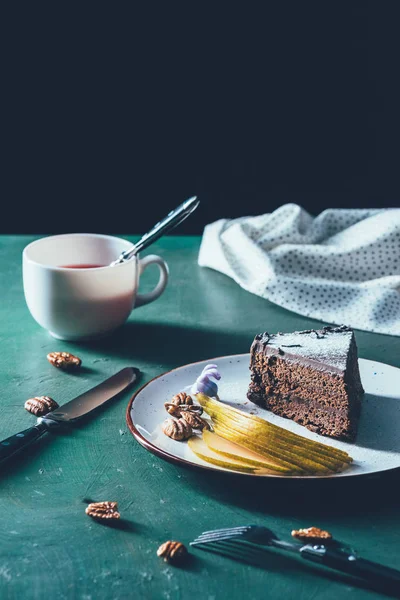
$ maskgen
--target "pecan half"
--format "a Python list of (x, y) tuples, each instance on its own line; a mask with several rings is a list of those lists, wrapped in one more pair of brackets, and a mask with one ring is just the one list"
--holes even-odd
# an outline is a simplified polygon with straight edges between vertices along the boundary
[(47, 355), (48, 361), (54, 366), (65, 370), (78, 368), (81, 366), (82, 362), (80, 358), (70, 353), (66, 352), (52, 352)]
[(86, 514), (93, 518), (98, 519), (120, 519), (120, 514), (118, 511), (118, 507), (117, 502), (104, 501), (102, 502), (90, 503), (85, 510)]
[(160, 546), (157, 551), (157, 555), (164, 558), (164, 561), (169, 563), (176, 564), (182, 563), (188, 556), (188, 552), (185, 546), (181, 542), (173, 541), (167, 541)]
[(190, 395), (189, 395), (184, 392), (181, 392), (177, 394), (171, 399), (171, 403), (178, 406), (181, 405), (192, 405), (193, 401)]
[(197, 429), (202, 430), (204, 429), (208, 430), (212, 430), (208, 422), (200, 416), (194, 413), (187, 411), (181, 413), (181, 419), (185, 420), (193, 429)]
[(296, 538), (302, 541), (311, 542), (324, 542), (328, 541), (332, 539), (332, 534), (329, 532), (316, 527), (310, 527), (305, 529), (293, 530), (291, 533), (292, 537)]
[(189, 405), (185, 404), (181, 405), (176, 405), (172, 403), (166, 402), (164, 405), (168, 413), (177, 418), (181, 417), (183, 412), (191, 412), (199, 415), (200, 416), (203, 412), (203, 408), (199, 405)]
[(185, 440), (192, 436), (193, 433), (191, 425), (182, 419), (166, 419), (162, 426), (162, 430), (164, 434), (173, 439), (177, 441)]
[(40, 396), (38, 397), (34, 397), (29, 399), (25, 402), (24, 407), (27, 411), (37, 416), (42, 416), (54, 410), (59, 407), (58, 403), (51, 398), (47, 396)]

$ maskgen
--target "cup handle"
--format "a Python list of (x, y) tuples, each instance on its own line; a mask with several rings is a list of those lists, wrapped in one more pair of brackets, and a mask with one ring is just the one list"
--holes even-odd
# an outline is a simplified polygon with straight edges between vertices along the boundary
[(139, 260), (140, 276), (148, 266), (155, 263), (158, 266), (160, 273), (159, 281), (155, 287), (151, 292), (143, 294), (137, 294), (135, 304), (135, 308), (145, 305), (157, 299), (164, 291), (167, 285), (169, 276), (169, 271), (167, 263), (160, 257), (156, 255), (149, 255)]

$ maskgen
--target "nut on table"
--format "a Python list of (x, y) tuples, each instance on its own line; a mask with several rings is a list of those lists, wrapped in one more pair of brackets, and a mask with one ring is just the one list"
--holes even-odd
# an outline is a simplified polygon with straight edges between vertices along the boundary
[(95, 519), (120, 519), (120, 514), (118, 511), (118, 506), (117, 502), (102, 501), (104, 502), (100, 502), (90, 503), (85, 510), (86, 514)]
[(64, 370), (72, 370), (80, 367), (82, 363), (80, 358), (68, 352), (52, 352), (47, 354), (47, 358), (50, 363), (57, 368), (60, 368)]
[(24, 407), (27, 411), (37, 416), (43, 416), (59, 407), (58, 403), (51, 398), (47, 396), (39, 396), (28, 399), (25, 403)]
[(164, 561), (173, 564), (179, 564), (183, 562), (186, 558), (188, 556), (188, 552), (185, 546), (181, 542), (175, 541), (167, 541), (158, 548), (157, 553), (158, 556), (164, 558)]

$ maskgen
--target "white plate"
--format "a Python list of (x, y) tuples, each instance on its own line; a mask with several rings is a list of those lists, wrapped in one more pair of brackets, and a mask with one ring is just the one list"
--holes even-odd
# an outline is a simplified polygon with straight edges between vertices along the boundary
[[(167, 416), (164, 405), (172, 396), (193, 384), (205, 365), (212, 363), (217, 364), (222, 377), (219, 383), (219, 395), (221, 400), (248, 412), (252, 412), (269, 421), (312, 440), (316, 440), (348, 452), (354, 460), (353, 464), (342, 473), (332, 475), (328, 478), (339, 478), (380, 473), (400, 467), (400, 369), (385, 364), (363, 359), (359, 360), (361, 377), (365, 392), (356, 443), (340, 442), (314, 433), (290, 420), (277, 416), (270, 412), (260, 408), (247, 400), (246, 395), (250, 379), (249, 364), (250, 354), (243, 354), (216, 358), (183, 366), (153, 379), (139, 390), (132, 398), (127, 411), (127, 423), (135, 438), (148, 450), (170, 461), (190, 466), (220, 471), (227, 471), (226, 469), (207, 463), (195, 455), (185, 442), (177, 442), (164, 435), (161, 430), (161, 425)], [(281, 478), (283, 476), (244, 474), (253, 477)], [(285, 475), (284, 479), (293, 478)]]

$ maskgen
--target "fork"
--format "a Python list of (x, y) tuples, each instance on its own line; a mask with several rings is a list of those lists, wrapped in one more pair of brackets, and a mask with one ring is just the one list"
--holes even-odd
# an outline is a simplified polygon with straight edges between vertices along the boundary
[(266, 548), (271, 546), (298, 554), (303, 558), (355, 576), (376, 584), (396, 584), (396, 589), (400, 591), (400, 571), (379, 564), (359, 557), (356, 552), (349, 548), (344, 546), (331, 547), (324, 544), (309, 544), (301, 545), (281, 540), (269, 528), (253, 525), (247, 525), (232, 528), (212, 530), (204, 532), (189, 545), (198, 546), (205, 550), (226, 550), (226, 542), (233, 542), (229, 545), (230, 557), (244, 560), (252, 547), (249, 543)]

